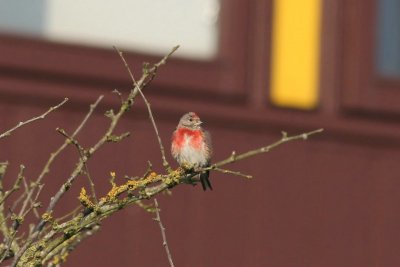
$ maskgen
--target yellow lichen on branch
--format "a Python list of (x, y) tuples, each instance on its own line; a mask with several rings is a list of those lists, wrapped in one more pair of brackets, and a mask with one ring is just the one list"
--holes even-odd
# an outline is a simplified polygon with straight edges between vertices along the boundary
[(174, 184), (178, 184), (180, 181), (180, 180), (185, 173), (185, 170), (183, 168), (179, 167), (179, 168), (175, 170), (170, 172), (168, 176), (164, 179), (164, 183), (170, 186)]
[(66, 252), (60, 255), (55, 255), (52, 261), (52, 264), (55, 266), (57, 266), (61, 264), (61, 263), (65, 263), (67, 260), (67, 258), (69, 254), (70, 253)]
[(53, 215), (52, 217), (51, 213), (47, 213), (47, 212), (43, 214), (42, 217), (43, 220), (49, 222), (53, 221)]
[(161, 176), (154, 172), (151, 172), (145, 177), (139, 180), (129, 180), (124, 184), (117, 186), (113, 181), (111, 190), (106, 194), (106, 196), (101, 198), (100, 201), (102, 203), (106, 202), (115, 201), (118, 197), (120, 195), (128, 191), (132, 191), (144, 188), (148, 185), (156, 182), (161, 181)]
[(80, 202), (84, 207), (88, 208), (93, 209), (95, 208), (95, 204), (91, 201), (89, 196), (87, 194), (86, 189), (82, 187), (81, 190), (80, 194), (78, 198)]

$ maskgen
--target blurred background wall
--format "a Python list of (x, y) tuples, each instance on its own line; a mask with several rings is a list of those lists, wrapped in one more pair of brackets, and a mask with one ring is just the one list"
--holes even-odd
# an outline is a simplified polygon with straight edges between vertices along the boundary
[[(71, 133), (100, 94), (106, 95), (89, 123), (79, 136), (80, 143), (88, 147), (103, 133), (108, 121), (103, 112), (119, 104), (119, 98), (110, 92), (116, 88), (125, 95), (130, 87), (130, 79), (112, 45), (124, 50), (136, 76), (140, 77), (142, 62), (156, 62), (176, 44), (182, 46), (146, 90), (165, 145), (169, 147), (170, 137), (182, 113), (193, 110), (199, 114), (212, 134), (216, 161), (228, 157), (233, 150), (240, 152), (268, 144), (280, 138), (281, 130), (294, 134), (323, 127), (326, 132), (307, 141), (287, 144), (267, 154), (235, 164), (229, 167), (255, 176), (251, 181), (212, 172), (213, 192), (203, 192), (201, 188), (182, 185), (173, 189), (173, 195), (158, 197), (169, 244), (176, 266), (333, 266), (400, 266), (400, 181), (398, 173), (400, 154), (400, 8), (397, 0), (278, 0), (224, 0), (102, 1), (86, 0), (75, 3), (64, 1), (9, 1), (0, 2), (0, 128), (0, 132), (43, 111), (68, 97), (69, 103), (44, 120), (19, 130), (10, 137), (0, 141), (0, 161), (8, 160), (11, 165), (6, 180), (16, 176), (19, 164), (25, 164), (28, 179), (36, 177), (49, 156), (64, 140), (54, 129), (60, 126)], [(134, 205), (105, 221), (100, 232), (87, 240), (69, 256), (66, 266), (168, 266), (158, 226), (147, 212)], [(139, 100), (120, 124), (119, 132), (131, 131), (132, 136), (117, 145), (108, 145), (90, 160), (89, 166), (100, 196), (109, 190), (109, 171), (115, 171), (119, 177), (144, 174), (149, 159), (157, 171), (163, 171), (156, 139), (143, 102)], [(79, 156), (71, 146), (55, 164), (45, 181), (46, 190), (40, 200), (45, 204), (66, 178)], [(79, 204), (77, 198), (80, 188), (88, 184), (82, 175), (55, 212), (59, 216)]]

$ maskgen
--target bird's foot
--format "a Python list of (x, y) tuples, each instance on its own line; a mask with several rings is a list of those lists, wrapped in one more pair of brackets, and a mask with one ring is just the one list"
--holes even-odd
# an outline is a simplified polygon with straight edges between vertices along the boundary
[(194, 187), (197, 183), (197, 181), (193, 179), (194, 176), (190, 174), (189, 176), (188, 174), (187, 180), (186, 178), (187, 183), (193, 185)]

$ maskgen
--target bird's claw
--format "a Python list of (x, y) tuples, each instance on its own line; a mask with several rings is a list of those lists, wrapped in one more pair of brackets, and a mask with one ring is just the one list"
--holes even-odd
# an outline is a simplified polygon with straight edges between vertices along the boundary
[(191, 176), (187, 177), (187, 183), (193, 185), (194, 187), (197, 183), (193, 178), (192, 180), (193, 176), (189, 175)]

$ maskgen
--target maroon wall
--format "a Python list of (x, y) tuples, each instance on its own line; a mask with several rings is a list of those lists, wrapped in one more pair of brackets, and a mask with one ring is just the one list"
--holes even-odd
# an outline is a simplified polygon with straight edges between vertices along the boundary
[[(228, 7), (222, 17), (221, 50), (216, 60), (209, 62), (195, 62), (175, 58), (162, 67), (154, 82), (145, 92), (151, 104), (164, 144), (168, 149), (170, 136), (182, 114), (188, 111), (196, 111), (205, 122), (213, 137), (216, 161), (229, 156), (233, 150), (240, 152), (268, 144), (280, 138), (280, 130), (295, 134), (323, 127), (325, 132), (308, 140), (286, 144), (267, 154), (233, 164), (229, 168), (254, 175), (253, 180), (212, 172), (211, 178), (214, 188), (213, 192), (203, 192), (201, 188), (184, 185), (172, 189), (172, 196), (162, 195), (158, 198), (169, 244), (176, 266), (351, 267), (400, 266), (400, 207), (400, 182), (398, 171), (400, 152), (400, 126), (397, 113), (381, 113), (370, 110), (350, 108), (343, 105), (343, 96), (351, 90), (343, 80), (342, 49), (347, 43), (343, 38), (340, 9), (345, 1), (324, 0), (320, 103), (318, 108), (309, 112), (276, 108), (268, 102), (271, 1), (233, 1), (222, 1)], [(0, 132), (43, 111), (68, 96), (71, 101), (45, 119), (20, 129), (9, 138), (0, 140), (0, 161), (9, 160), (10, 169), (5, 180), (10, 182), (17, 175), (19, 163), (25, 164), (27, 178), (36, 178), (51, 152), (64, 141), (54, 129), (59, 126), (71, 133), (100, 94), (106, 96), (78, 138), (83, 146), (91, 146), (109, 123), (103, 112), (118, 105), (118, 98), (111, 92), (115, 87), (126, 94), (130, 80), (115, 51), (58, 44), (0, 35)], [(99, 233), (88, 239), (69, 256), (67, 266), (168, 266), (159, 229), (151, 215), (135, 205), (120, 212), (104, 222)], [(149, 159), (157, 172), (162, 172), (160, 154), (155, 136), (142, 101), (138, 100), (134, 107), (121, 122), (118, 132), (130, 131), (132, 135), (119, 144), (107, 144), (89, 161), (89, 167), (96, 184), (98, 196), (109, 190), (109, 171), (116, 171), (120, 183), (125, 174), (132, 176), (144, 174)], [(40, 200), (45, 204), (67, 177), (79, 157), (75, 148), (70, 146), (55, 163), (50, 175), (45, 178), (46, 189)], [(88, 183), (83, 175), (76, 182), (56, 211), (57, 216), (79, 205), (77, 198), (80, 188)], [(132, 54), (126, 56), (137, 74), (142, 61), (154, 61), (158, 58)], [(364, 73), (357, 75), (346, 73), (346, 78), (370, 77)], [(176, 165), (168, 155), (171, 164)]]
[[(200, 187), (182, 185), (172, 190), (172, 196), (161, 195), (158, 199), (162, 209), (161, 216), (166, 227), (169, 244), (177, 266), (395, 266), (400, 260), (398, 252), (400, 237), (397, 230), (400, 220), (398, 210), (400, 182), (396, 171), (400, 154), (397, 147), (375, 142), (379, 138), (348, 139), (335, 134), (329, 128), (326, 132), (309, 140), (286, 144), (268, 154), (234, 164), (230, 168), (255, 175), (253, 180), (215, 173), (210, 174), (215, 191), (203, 192)], [(100, 232), (83, 243), (79, 249), (70, 255), (67, 266), (124, 266), (129, 263), (145, 266), (168, 266), (159, 230), (151, 215), (135, 205), (105, 221)], [(159, 152), (153, 131), (142, 102), (135, 107), (121, 123), (120, 131), (132, 131), (132, 136), (121, 143), (108, 145), (91, 159), (89, 165), (100, 195), (109, 188), (108, 177), (109, 171), (116, 171), (118, 176), (143, 174), (147, 168), (146, 161), (151, 160), (157, 170), (161, 172)], [(27, 168), (27, 177), (31, 178), (37, 175), (51, 151), (64, 141), (54, 130), (56, 126), (71, 131), (85, 114), (88, 103), (80, 103), (72, 97), (69, 103), (46, 119), (21, 129), (8, 138), (1, 141), (0, 160), (10, 160), (11, 168), (6, 178), (11, 180), (16, 174), (18, 165), (23, 162)], [(196, 104), (192, 109), (199, 112), (213, 136), (216, 160), (226, 158), (233, 150), (240, 152), (270, 143), (279, 138), (280, 134), (274, 125), (270, 128), (267, 123), (247, 121), (244, 128), (234, 115), (224, 117)], [(4, 94), (1, 98), (1, 127), (6, 130), (15, 123), (40, 113), (57, 101), (45, 99), (46, 93), (39, 92), (35, 101)], [(166, 108), (169, 102), (150, 95), (149, 100), (155, 100), (154, 111), (164, 143), (169, 147), (169, 138), (181, 113), (188, 110), (184, 103), (182, 107)], [(66, 178), (77, 159), (77, 153), (71, 146), (62, 157), (56, 161), (51, 173), (45, 180), (46, 188), (41, 199), (45, 203)], [(102, 115), (108, 105), (116, 104), (114, 96), (105, 91), (106, 98), (79, 137), (83, 145), (90, 146), (104, 129), (108, 119)], [(86, 177), (80, 177), (58, 209), (58, 214), (78, 205), (77, 195), (81, 185), (87, 185)], [(291, 130), (297, 134), (311, 128)], [(93, 101), (98, 91), (94, 90)]]

